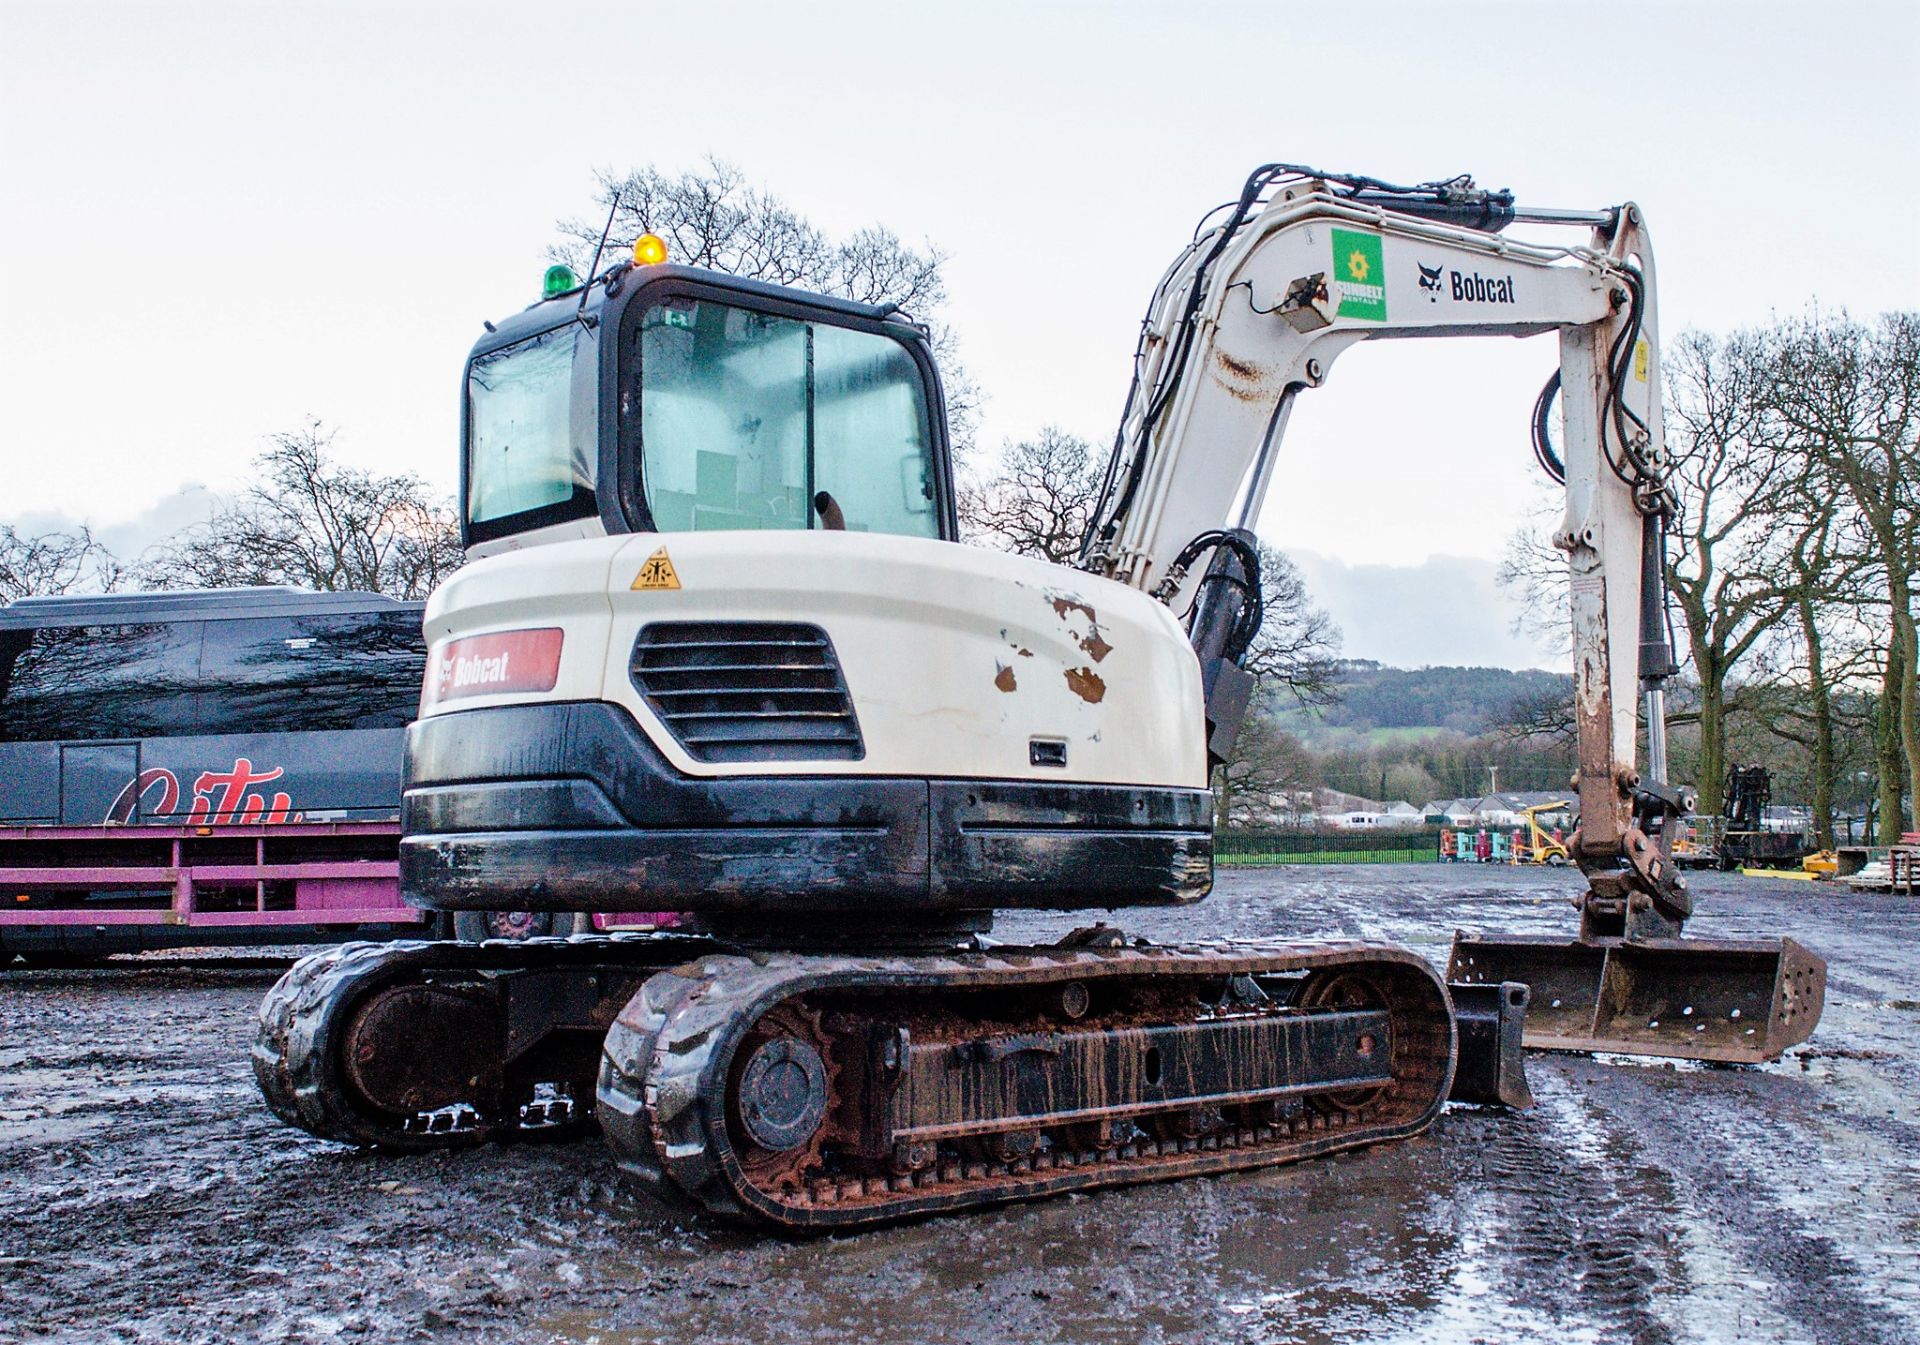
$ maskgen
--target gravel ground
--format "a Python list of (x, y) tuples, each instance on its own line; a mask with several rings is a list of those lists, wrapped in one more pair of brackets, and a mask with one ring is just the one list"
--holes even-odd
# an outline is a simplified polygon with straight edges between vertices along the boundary
[[(963, 1342), (1705, 1341), (1912, 1342), (1920, 1332), (1920, 903), (1798, 883), (1703, 876), (1698, 936), (1794, 935), (1830, 959), (1827, 1015), (1811, 1042), (1770, 1067), (1713, 1069), (1565, 1056), (1529, 1059), (1538, 1108), (1522, 1117), (1453, 1108), (1428, 1135), (1407, 1143), (1266, 1172), (1076, 1197), (841, 1238), (796, 1243), (746, 1234), (657, 1203), (625, 1182), (599, 1141), (411, 1157), (367, 1155), (280, 1128), (257, 1100), (246, 1057), (257, 1001), (285, 963), (256, 956), (123, 958), (102, 971), (0, 971), (0, 1341)], [(1126, 927), (1156, 938), (1318, 935), (1396, 939), (1443, 963), (1452, 929), (1571, 932), (1571, 874), (1425, 867), (1231, 870), (1200, 908), (1127, 917)], [(996, 932), (1018, 939), (1064, 931), (1068, 917), (1017, 917)]]

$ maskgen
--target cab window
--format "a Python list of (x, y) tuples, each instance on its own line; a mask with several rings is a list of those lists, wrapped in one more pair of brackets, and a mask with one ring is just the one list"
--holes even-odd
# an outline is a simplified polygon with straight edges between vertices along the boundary
[(637, 372), (642, 488), (656, 528), (662, 531), (819, 528), (839, 524), (847, 529), (935, 538), (940, 532), (925, 379), (908, 349), (884, 334), (796, 319), (684, 295), (651, 306), (639, 318)]
[(478, 541), (594, 513), (595, 415), (592, 393), (594, 369), (591, 333), (581, 324), (570, 323), (473, 359), (468, 370), (467, 521), (471, 539)]

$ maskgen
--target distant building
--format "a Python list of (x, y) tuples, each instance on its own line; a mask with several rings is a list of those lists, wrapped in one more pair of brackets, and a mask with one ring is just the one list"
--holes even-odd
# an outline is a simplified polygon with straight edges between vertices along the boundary
[(1482, 796), (1474, 805), (1478, 825), (1495, 829), (1505, 829), (1525, 825), (1524, 809), (1559, 804), (1565, 806), (1535, 814), (1539, 825), (1548, 828), (1572, 826), (1578, 815), (1577, 797), (1570, 791), (1511, 791)]
[(1229, 826), (1241, 828), (1282, 828), (1311, 827), (1318, 822), (1312, 790), (1283, 790), (1267, 791), (1236, 789), (1231, 796)]
[(1418, 828), (1426, 824), (1423, 812), (1404, 800), (1398, 800), (1389, 804), (1382, 812), (1380, 826), (1396, 828)]
[(1556, 827), (1569, 828), (1578, 821), (1577, 796), (1570, 791), (1506, 791), (1472, 798), (1432, 800), (1420, 812), (1425, 824), (1460, 829), (1486, 829), (1503, 830), (1524, 826), (1523, 809), (1540, 805), (1563, 804), (1563, 808), (1546, 811), (1537, 815), (1541, 826), (1550, 830)]
[(1494, 795), (1481, 796), (1474, 804), (1477, 825), (1492, 829), (1507, 829), (1519, 824), (1521, 820), (1518, 810), (1521, 805), (1509, 802), (1510, 796)]
[(1429, 801), (1421, 811), (1425, 824), (1454, 828), (1462, 828), (1478, 825), (1477, 800), (1465, 799), (1444, 799)]
[(1324, 788), (1314, 791), (1314, 819), (1318, 825), (1338, 829), (1371, 829), (1380, 825), (1380, 819), (1386, 808), (1385, 804), (1361, 796)]

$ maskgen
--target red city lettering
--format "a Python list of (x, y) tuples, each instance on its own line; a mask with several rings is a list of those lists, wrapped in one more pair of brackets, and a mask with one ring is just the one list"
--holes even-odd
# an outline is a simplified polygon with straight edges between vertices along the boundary
[(158, 785), (160, 793), (157, 806), (153, 811), (163, 815), (173, 813), (179, 801), (179, 782), (172, 772), (164, 768), (150, 768), (140, 772), (136, 779), (128, 784), (115, 799), (109, 809), (106, 821), (110, 823), (126, 823), (132, 820), (139, 800), (145, 797)]
[[(187, 821), (197, 825), (235, 823), (244, 824), (300, 822), (303, 815), (294, 811), (293, 799), (288, 792), (248, 792), (284, 776), (284, 768), (256, 769), (249, 758), (237, 758), (229, 770), (202, 772), (194, 781)], [(144, 800), (153, 805), (144, 810), (152, 817), (164, 817), (174, 814), (182, 794), (177, 776), (167, 768), (148, 768), (125, 787), (115, 799), (105, 820), (110, 823), (130, 823)]]
[[(195, 822), (208, 821), (222, 823), (236, 820), (257, 821), (264, 804), (255, 809), (252, 817), (242, 817), (242, 810), (247, 806), (246, 791), (251, 787), (280, 778), (284, 772), (282, 767), (256, 772), (250, 760), (244, 757), (236, 759), (231, 770), (224, 772), (205, 771), (195, 780), (194, 788), (195, 799), (189, 818)], [(217, 804), (209, 797), (217, 790), (219, 794)]]

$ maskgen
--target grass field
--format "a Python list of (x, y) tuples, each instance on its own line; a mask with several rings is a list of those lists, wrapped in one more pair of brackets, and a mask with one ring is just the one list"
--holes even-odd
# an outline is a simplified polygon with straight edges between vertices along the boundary
[(1289, 731), (1295, 733), (1305, 745), (1317, 751), (1402, 747), (1452, 731), (1442, 726), (1403, 726), (1359, 728), (1350, 726), (1328, 725), (1312, 720), (1304, 712), (1296, 722), (1281, 721)]

